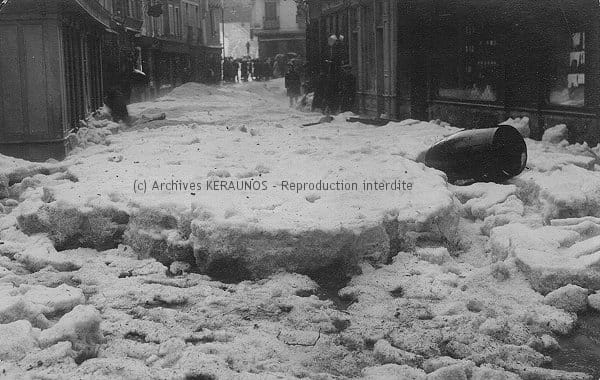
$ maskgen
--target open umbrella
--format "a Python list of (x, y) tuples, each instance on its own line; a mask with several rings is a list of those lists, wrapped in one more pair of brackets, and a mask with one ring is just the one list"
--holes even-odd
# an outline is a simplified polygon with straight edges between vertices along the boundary
[(137, 83), (146, 83), (148, 80), (147, 76), (143, 71), (136, 69), (135, 68), (131, 74), (131, 81)]
[(298, 58), (298, 54), (294, 52), (289, 52), (285, 54), (288, 59)]

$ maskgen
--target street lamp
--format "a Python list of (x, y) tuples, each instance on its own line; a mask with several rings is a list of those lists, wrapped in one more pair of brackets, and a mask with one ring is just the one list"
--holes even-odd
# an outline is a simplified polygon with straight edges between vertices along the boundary
[(225, 33), (224, 12), (224, 0), (221, 0), (221, 10), (222, 15), (221, 19), (222, 29), (222, 44), (223, 58), (221, 64), (221, 78), (224, 82), (224, 63), (226, 55), (225, 54)]

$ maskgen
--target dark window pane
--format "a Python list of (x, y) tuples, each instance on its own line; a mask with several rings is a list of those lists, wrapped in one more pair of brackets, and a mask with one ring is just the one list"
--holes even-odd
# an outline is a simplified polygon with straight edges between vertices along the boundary
[(555, 74), (549, 96), (549, 102), (554, 105), (573, 106), (584, 107), (585, 93), (585, 32), (576, 32), (574, 33), (564, 33), (556, 45), (558, 45), (555, 54), (557, 61), (552, 71)]
[(500, 99), (499, 90), (503, 71), (500, 50), (500, 45), (493, 27), (488, 26), (478, 26), (469, 23), (462, 27), (456, 26), (450, 26), (442, 29), (443, 40), (439, 49), (440, 55), (436, 66), (438, 82), (438, 97), (443, 98), (494, 102)]

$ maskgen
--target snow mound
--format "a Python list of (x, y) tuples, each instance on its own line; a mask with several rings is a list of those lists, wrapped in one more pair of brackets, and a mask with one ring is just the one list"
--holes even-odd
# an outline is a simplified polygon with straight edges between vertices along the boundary
[(18, 287), (5, 286), (0, 289), (0, 298), (1, 302), (0, 313), (0, 323), (7, 323), (23, 319), (27, 320), (37, 327), (42, 328), (48, 327), (49, 323), (45, 316), (51, 317), (58, 313), (69, 311), (78, 304), (85, 302), (85, 298), (80, 289), (62, 284), (55, 288), (50, 288), (38, 285), (22, 285)]
[(590, 238), (582, 237), (578, 232), (560, 227), (546, 226), (539, 228), (534, 228), (521, 224), (516, 223), (492, 229), (490, 236), (489, 249), (493, 258), (499, 260), (515, 259), (517, 266), (526, 276), (533, 288), (540, 293), (545, 294), (569, 284), (573, 284), (586, 288), (596, 290), (600, 289), (600, 240), (596, 237)]
[(88, 305), (78, 305), (73, 310), (66, 314), (53, 326), (41, 332), (39, 338), (40, 346), (47, 347), (62, 341), (69, 341), (77, 345), (81, 344), (84, 345), (95, 344), (101, 342), (103, 337), (100, 328), (101, 317), (99, 312), (95, 307)]
[[(92, 247), (100, 249), (114, 248), (122, 241), (122, 237), (130, 217), (119, 205), (109, 201), (83, 202), (79, 205), (62, 200), (57, 201), (51, 200), (56, 196), (52, 195), (50, 199), (46, 199), (47, 202), (37, 201), (26, 201), (16, 209), (18, 223), (21, 230), (27, 234), (47, 233), (56, 248), (60, 250), (79, 247)], [(57, 184), (53, 191), (60, 191), (63, 186)], [(65, 187), (71, 187), (70, 181)]]
[(199, 98), (215, 95), (222, 95), (226, 94), (218, 87), (194, 82), (189, 82), (177, 87), (170, 92), (166, 97), (160, 98), (157, 101), (165, 100), (171, 98), (181, 98), (188, 99)]
[(0, 199), (10, 196), (7, 189), (14, 184), (22, 182), (25, 178), (35, 176), (36, 174), (49, 175), (57, 173), (65, 172), (67, 167), (65, 164), (59, 163), (54, 160), (49, 160), (45, 163), (34, 163), (24, 160), (12, 157), (5, 156), (0, 154)]
[(552, 219), (591, 216), (600, 216), (600, 172), (590, 171), (574, 165), (565, 165), (556, 170), (541, 173), (535, 171), (525, 172), (511, 181), (520, 189), (521, 199), (530, 204), (541, 203), (543, 210), (543, 217), (548, 220)]
[(564, 140), (567, 140), (568, 136), (568, 127), (564, 124), (560, 124), (553, 127), (549, 128), (545, 130), (542, 137), (542, 141), (548, 142), (553, 144), (557, 144)]
[[(103, 249), (115, 248), (120, 242), (131, 245), (143, 257), (154, 257), (167, 266), (174, 261), (193, 262), (208, 273), (220, 273), (231, 267), (239, 269), (239, 278), (266, 277), (280, 269), (308, 273), (333, 265), (352, 267), (362, 258), (383, 262), (399, 247), (410, 247), (420, 240), (438, 240), (458, 244), (457, 223), (461, 208), (447, 185), (444, 174), (414, 161), (434, 142), (454, 132), (454, 128), (413, 121), (377, 127), (345, 122), (347, 114), (336, 116), (332, 122), (305, 128), (299, 128), (311, 115), (297, 115), (291, 110), (293, 116), (280, 119), (282, 128), (268, 122), (220, 127), (193, 123), (161, 128), (121, 132), (108, 147), (96, 145), (74, 154), (67, 160), (70, 175), (78, 181), (43, 177), (32, 191), (20, 194), (25, 201), (13, 212), (22, 231), (28, 234), (47, 233), (58, 250), (80, 247)], [(243, 89), (226, 88), (221, 91), (271, 91), (268, 87), (279, 88), (279, 84), (269, 82), (267, 88), (263, 82)], [(55, 265), (59, 271), (70, 265), (52, 253), (52, 262), (42, 262), (38, 265)], [(183, 97), (207, 87), (190, 83), (180, 90)], [(21, 260), (38, 270), (37, 256), (29, 252)]]
[(514, 185), (501, 185), (493, 183), (476, 183), (468, 186), (452, 186), (451, 189), (463, 205), (467, 214), (475, 218), (483, 219), (488, 216), (511, 212), (522, 212), (522, 203), (519, 208), (519, 200), (514, 197), (518, 188)]
[(574, 165), (589, 170), (593, 170), (595, 165), (598, 161), (597, 155), (590, 149), (582, 145), (571, 145), (565, 146), (552, 144), (543, 141), (541, 142), (529, 139), (526, 139), (528, 154), (528, 159), (527, 166), (535, 171), (546, 172), (560, 169), (567, 165)]
[(39, 329), (33, 328), (29, 322), (24, 320), (17, 321), (7, 324), (0, 324), (0, 334), (3, 338), (3, 342), (0, 348), (0, 360), (19, 360), (26, 356), (26, 354), (38, 346), (37, 340), (36, 339), (39, 333)]

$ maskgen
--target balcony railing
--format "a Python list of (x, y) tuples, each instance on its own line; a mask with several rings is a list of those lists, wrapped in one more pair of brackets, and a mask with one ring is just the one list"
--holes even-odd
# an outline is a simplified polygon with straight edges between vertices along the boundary
[(263, 18), (263, 29), (270, 29), (268, 30), (278, 29), (280, 28), (280, 24), (279, 17), (272, 19)]
[(125, 17), (123, 21), (123, 26), (130, 29), (138, 31), (142, 30), (141, 29), (143, 24), (143, 20), (141, 19), (137, 19), (130, 17)]
[(98, 1), (92, 0), (74, 0), (75, 4), (76, 3), (82, 8), (89, 14), (107, 27), (110, 26), (110, 20), (111, 16), (110, 12), (101, 5)]

